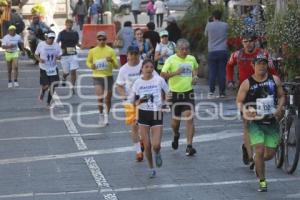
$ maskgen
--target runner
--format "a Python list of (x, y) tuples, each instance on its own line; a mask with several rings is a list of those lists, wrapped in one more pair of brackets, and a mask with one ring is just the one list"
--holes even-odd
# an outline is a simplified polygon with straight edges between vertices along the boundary
[[(113, 82), (113, 77), (112, 72), (113, 68), (118, 68), (118, 63), (115, 51), (110, 47), (106, 43), (107, 36), (106, 32), (101, 31), (97, 33), (97, 46), (93, 48), (89, 51), (86, 63), (88, 67), (94, 71), (92, 75), (95, 87), (95, 89), (98, 101), (98, 107), (100, 115), (99, 116), (99, 123), (100, 127), (108, 126), (108, 116), (110, 111), (111, 105), (112, 90)], [(103, 105), (103, 99), (104, 100), (105, 108)]]
[(167, 58), (172, 55), (175, 54), (176, 46), (176, 44), (168, 39), (168, 31), (164, 30), (159, 33), (161, 40), (161, 42), (156, 46), (154, 60), (157, 61), (157, 70), (159, 74)]
[[(256, 36), (255, 32), (250, 30), (251, 31), (247, 30), (242, 33), (242, 42), (243, 48), (231, 54), (231, 56), (227, 64), (226, 68), (228, 87), (234, 87), (234, 67), (237, 66), (238, 72), (238, 79), (240, 84), (254, 73), (252, 65), (252, 60), (259, 54), (264, 54), (268, 58), (269, 72), (276, 75), (276, 71), (274, 67), (271, 59), (268, 52), (261, 48), (255, 47), (256, 40)], [(252, 159), (253, 155), (249, 140), (249, 138), (246, 121), (244, 123), (244, 132), (243, 137), (244, 143), (242, 146), (243, 157), (243, 161), (245, 165), (250, 165), (250, 170), (254, 167)]]
[[(198, 80), (197, 74), (198, 64), (194, 56), (188, 55), (190, 44), (186, 39), (179, 39), (177, 42), (176, 54), (169, 57), (166, 61), (162, 69), (161, 74), (162, 78), (168, 79), (168, 83), (172, 94), (172, 120), (173, 138), (172, 147), (174, 150), (178, 149), (178, 141), (180, 136), (179, 129), (181, 120), (186, 120), (186, 130), (187, 142), (186, 155), (191, 156), (195, 154), (196, 150), (192, 147), (192, 143), (195, 130), (194, 129), (194, 120), (193, 122), (194, 114), (194, 93), (192, 85)], [(183, 119), (180, 117), (183, 116)]]
[(145, 153), (148, 163), (150, 170), (149, 177), (153, 179), (156, 175), (156, 172), (154, 168), (152, 154), (152, 147), (154, 152), (155, 158), (156, 167), (161, 167), (163, 162), (161, 156), (160, 150), (161, 146), (162, 131), (163, 125), (163, 117), (161, 109), (163, 102), (164, 97), (162, 96), (167, 94), (169, 90), (167, 85), (164, 80), (159, 76), (153, 75), (154, 68), (154, 64), (151, 59), (146, 59), (142, 65), (142, 75), (133, 85), (132, 93), (130, 97), (131, 102), (135, 102), (138, 107), (138, 124), (139, 128), (145, 148)]
[(127, 50), (127, 63), (120, 68), (116, 82), (117, 88), (116, 88), (121, 98), (124, 102), (126, 120), (125, 121), (126, 125), (132, 125), (131, 135), (132, 141), (134, 145), (136, 152), (136, 160), (140, 163), (143, 159), (143, 155), (141, 147), (139, 134), (138, 131), (138, 126), (136, 120), (136, 110), (135, 106), (127, 101), (132, 89), (134, 82), (140, 77), (140, 73), (142, 65), (142, 61), (140, 60), (139, 49), (137, 46), (129, 46)]
[(75, 88), (74, 90), (76, 79), (76, 71), (79, 67), (78, 59), (76, 49), (76, 45), (80, 47), (79, 42), (79, 35), (77, 31), (72, 30), (73, 24), (73, 20), (69, 19), (68, 18), (65, 22), (65, 26), (66, 26), (65, 30), (61, 31), (58, 35), (57, 39), (57, 43), (61, 43), (61, 46), (63, 53), (61, 60), (62, 70), (63, 68), (63, 74), (62, 81), (63, 81), (62, 85), (64, 86), (66, 85), (65, 81), (66, 81), (68, 75), (71, 73), (71, 77), (72, 91), (74, 95), (75, 93)]
[[(251, 145), (255, 148), (255, 153), (253, 159), (255, 163), (255, 168), (256, 174), (259, 179), (259, 187), (258, 191), (263, 192), (267, 191), (267, 183), (265, 179), (265, 161), (270, 160), (275, 156), (277, 146), (280, 140), (279, 129), (279, 121), (283, 114), (283, 107), (285, 102), (285, 98), (282, 86), (279, 78), (268, 73), (268, 58), (263, 54), (259, 54), (253, 61), (254, 74), (244, 81), (240, 86), (237, 97), (237, 105), (243, 115), (243, 117), (247, 122), (247, 127), (249, 131)], [(276, 104), (278, 108), (275, 108)]]
[[(17, 87), (19, 87), (18, 78), (18, 68), (19, 48), (18, 46), (22, 47), (21, 48), (23, 57), (25, 55), (25, 51), (23, 42), (20, 35), (16, 34), (16, 28), (14, 25), (10, 25), (8, 29), (8, 34), (3, 37), (2, 42), (2, 48), (5, 49), (5, 59), (7, 63), (8, 75), (8, 88)], [(12, 82), (12, 71), (14, 74), (14, 82)]]
[(51, 102), (55, 87), (58, 86), (59, 77), (57, 65), (57, 61), (61, 58), (62, 53), (61, 49), (58, 44), (54, 42), (55, 36), (55, 32), (51, 32), (47, 34), (46, 41), (43, 41), (39, 43), (35, 52), (35, 57), (38, 62), (39, 62), (40, 72), (40, 81), (41, 89), (40, 94), (38, 98), (42, 103), (44, 96), (45, 92), (48, 90), (47, 108), (51, 109), (52, 107)]

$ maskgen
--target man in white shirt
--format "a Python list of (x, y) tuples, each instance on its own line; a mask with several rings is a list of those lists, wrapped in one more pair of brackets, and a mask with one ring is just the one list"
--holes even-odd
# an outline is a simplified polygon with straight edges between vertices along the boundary
[[(8, 73), (8, 88), (17, 87), (19, 87), (18, 78), (18, 65), (19, 51), (19, 47), (21, 47), (22, 53), (22, 55), (25, 55), (25, 51), (23, 42), (20, 35), (16, 34), (16, 28), (14, 25), (10, 25), (8, 29), (8, 34), (3, 37), (2, 42), (2, 48), (5, 49), (5, 59), (7, 63)], [(12, 71), (14, 71), (14, 82), (12, 82)]]
[(135, 147), (136, 153), (136, 160), (140, 163), (143, 159), (143, 154), (141, 149), (140, 138), (138, 132), (138, 127), (136, 121), (136, 109), (134, 105), (129, 103), (127, 103), (128, 96), (130, 95), (134, 82), (140, 77), (140, 72), (142, 64), (142, 61), (140, 60), (139, 49), (137, 46), (129, 46), (127, 52), (127, 63), (121, 67), (116, 81), (117, 89), (118, 92), (121, 98), (125, 103), (124, 105), (125, 109), (125, 117), (126, 117), (125, 121), (126, 125), (131, 125), (132, 127), (132, 132), (131, 137)]
[(35, 54), (35, 58), (39, 61), (40, 73), (40, 79), (41, 91), (39, 96), (39, 100), (43, 102), (44, 95), (47, 90), (50, 90), (48, 91), (48, 95), (47, 104), (48, 108), (52, 108), (51, 104), (52, 96), (55, 86), (57, 86), (59, 81), (59, 77), (57, 65), (57, 60), (61, 59), (62, 51), (59, 45), (59, 44), (54, 42), (55, 36), (55, 32), (51, 32), (47, 34), (47, 38), (46, 41), (40, 42), (37, 47)]

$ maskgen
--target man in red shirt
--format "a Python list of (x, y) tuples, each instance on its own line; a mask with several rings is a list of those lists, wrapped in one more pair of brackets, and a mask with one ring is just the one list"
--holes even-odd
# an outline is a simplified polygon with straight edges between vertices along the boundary
[[(251, 76), (254, 72), (252, 61), (259, 54), (265, 55), (268, 59), (268, 67), (269, 65), (268, 71), (272, 74), (277, 74), (275, 69), (271, 58), (268, 52), (264, 49), (256, 47), (256, 35), (254, 31), (249, 30), (245, 30), (242, 34), (242, 42), (243, 48), (231, 54), (230, 58), (226, 66), (226, 76), (229, 88), (234, 86), (234, 67), (237, 66), (238, 72), (238, 85), (240, 85), (243, 81)], [(247, 128), (247, 122), (248, 121), (244, 120), (244, 136), (243, 134), (244, 144), (242, 145), (243, 157), (243, 161), (245, 165), (251, 164), (249, 163), (253, 161), (253, 154), (252, 149), (250, 145), (250, 141)], [(252, 163), (249, 168), (253, 168), (254, 166)]]

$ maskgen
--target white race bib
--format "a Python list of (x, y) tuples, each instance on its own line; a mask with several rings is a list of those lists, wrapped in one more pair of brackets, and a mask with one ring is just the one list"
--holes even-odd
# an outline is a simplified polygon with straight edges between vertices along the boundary
[(187, 63), (182, 63), (184, 64), (181, 64), (178, 66), (182, 69), (181, 76), (188, 77), (192, 77), (192, 68), (191, 64)]
[(67, 55), (75, 55), (76, 53), (76, 48), (74, 47), (66, 47), (66, 51)]
[(256, 100), (257, 110), (257, 114), (261, 116), (269, 115), (274, 114), (276, 110), (275, 108), (273, 95), (269, 95), (265, 98), (257, 98)]
[(98, 60), (95, 62), (96, 70), (107, 70), (108, 68), (108, 63), (106, 59), (102, 59)]
[(47, 76), (53, 76), (57, 75), (57, 67), (55, 66), (47, 66), (46, 68), (46, 72)]

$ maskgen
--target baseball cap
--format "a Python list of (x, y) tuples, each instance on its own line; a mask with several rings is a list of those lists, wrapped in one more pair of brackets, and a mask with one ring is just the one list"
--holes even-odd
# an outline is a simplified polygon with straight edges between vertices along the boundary
[(168, 16), (165, 21), (172, 23), (176, 22), (176, 20), (174, 16)]
[(51, 32), (47, 34), (47, 37), (50, 38), (55, 38), (56, 36), (54, 32)]
[(9, 30), (16, 30), (16, 26), (12, 25), (10, 25), (8, 29)]
[(160, 37), (164, 36), (168, 36), (169, 35), (168, 32), (169, 31), (163, 30), (159, 33)]
[(268, 63), (268, 59), (266, 55), (262, 53), (260, 54), (259, 54), (253, 59), (253, 63), (258, 63), (262, 61), (266, 62), (267, 63)]
[(106, 38), (107, 36), (106, 32), (102, 31), (98, 32), (97, 33), (97, 37), (100, 37), (101, 36)]
[(138, 55), (139, 51), (139, 48), (136, 46), (132, 45), (128, 47), (127, 52), (128, 53), (137, 53)]

